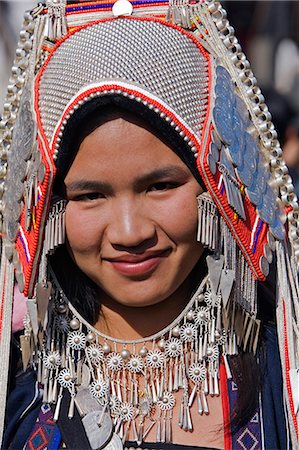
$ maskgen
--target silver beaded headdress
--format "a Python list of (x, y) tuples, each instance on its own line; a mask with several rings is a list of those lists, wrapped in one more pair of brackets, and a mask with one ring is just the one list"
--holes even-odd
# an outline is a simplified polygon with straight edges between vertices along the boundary
[[(214, 297), (221, 296), (223, 302), (235, 311), (245, 311), (242, 316), (246, 327), (241, 345), (256, 347), (253, 337), (258, 329), (256, 297), (256, 280), (266, 281), (274, 251), (277, 264), (277, 316), (281, 358), (284, 369), (284, 381), (291, 436), (296, 449), (297, 412), (299, 403), (296, 387), (298, 383), (298, 324), (299, 320), (297, 270), (299, 258), (298, 204), (267, 105), (221, 4), (212, 0), (199, 3), (182, 1), (159, 2), (119, 0), (115, 2), (98, 2), (67, 5), (62, 1), (49, 1), (26, 15), (4, 107), (3, 119), (0, 123), (1, 181), (3, 225), (1, 273), (1, 308), (0, 349), (3, 360), (1, 367), (1, 402), (5, 402), (14, 277), (27, 298), (35, 344), (43, 315), (36, 301), (41, 284), (47, 282), (46, 258), (64, 239), (63, 213), (65, 205), (62, 201), (50, 210), (52, 189), (65, 128), (78, 109), (100, 97), (119, 96), (150, 110), (175, 131), (186, 144), (186, 151), (192, 156), (207, 190), (199, 199), (199, 240), (214, 253), (208, 261), (211, 288)], [(55, 362), (45, 359), (44, 366), (50, 370)], [(27, 347), (31, 339), (28, 331)]]

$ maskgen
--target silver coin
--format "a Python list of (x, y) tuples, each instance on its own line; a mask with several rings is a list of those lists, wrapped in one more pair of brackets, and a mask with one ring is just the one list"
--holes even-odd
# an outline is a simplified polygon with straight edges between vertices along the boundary
[(41, 183), (43, 183), (45, 175), (46, 169), (45, 171), (45, 167), (43, 163), (44, 162), (41, 162), (38, 169), (38, 181)]
[(19, 255), (17, 249), (14, 249), (13, 254), (13, 261), (14, 265), (17, 265), (19, 262)]
[(91, 379), (91, 375), (90, 370), (86, 364), (83, 364), (82, 368), (81, 383), (81, 388), (86, 388), (89, 386)]
[(274, 221), (270, 225), (270, 230), (274, 237), (279, 240), (283, 240), (285, 237), (285, 230), (284, 226), (281, 221), (279, 217), (276, 217)]
[(12, 205), (7, 203), (6, 206), (7, 210), (5, 212), (5, 217), (6, 217), (8, 221), (13, 221), (18, 222), (20, 218), (22, 211), (22, 204), (18, 202), (16, 202)]
[(267, 241), (271, 250), (274, 251), (276, 246), (275, 244), (275, 240), (272, 234), (270, 233), (272, 232), (268, 232), (267, 237)]
[(215, 95), (217, 99), (225, 100), (226, 103), (227, 101), (227, 105), (230, 109), (234, 106), (235, 100), (233, 91), (230, 83), (218, 78), (217, 81), (215, 88)]
[(275, 195), (272, 189), (269, 185), (267, 185), (266, 190), (263, 194), (262, 197), (262, 206), (258, 205), (259, 214), (262, 220), (267, 223), (270, 224), (272, 223), (275, 217), (276, 204), (276, 200)]
[(215, 175), (217, 167), (216, 168), (216, 163), (214, 158), (212, 154), (208, 154), (207, 158), (208, 162), (208, 164), (213, 175)]
[(269, 264), (271, 264), (273, 260), (273, 256), (272, 251), (267, 243), (266, 245), (265, 243), (264, 248), (264, 255), (266, 258)]
[(245, 104), (243, 100), (237, 95), (236, 96), (236, 108), (241, 116), (243, 121), (244, 127), (246, 130), (248, 128), (250, 124), (250, 120), (248, 112), (248, 109)]
[(78, 390), (75, 400), (75, 402), (78, 408), (80, 415), (86, 415), (91, 412), (97, 410), (101, 408), (98, 401), (91, 395), (88, 389), (89, 388), (83, 388), (79, 387)]
[(7, 259), (11, 261), (13, 257), (14, 250), (15, 248), (13, 244), (5, 244), (5, 254), (7, 258)]
[(243, 149), (239, 142), (239, 141), (238, 137), (229, 147), (228, 149), (230, 158), (234, 164), (234, 165), (238, 167), (243, 165), (243, 152), (242, 154)]
[(226, 110), (224, 104), (223, 107), (215, 106), (213, 112), (214, 123), (218, 133), (222, 141), (229, 145), (231, 145), (235, 140), (235, 133), (232, 127), (232, 114), (231, 110)]
[[(82, 420), (83, 425), (91, 447), (93, 450), (102, 449), (110, 441), (113, 427), (111, 418), (109, 413), (107, 411), (103, 414), (101, 410), (88, 413)], [(101, 423), (99, 424), (100, 419), (101, 419)]]
[(263, 194), (265, 191), (267, 187), (265, 168), (262, 162), (260, 161), (259, 161), (256, 172), (254, 173), (252, 185), (247, 189), (247, 193), (250, 200), (253, 204), (258, 205), (262, 203), (263, 201)]
[(256, 141), (248, 132), (244, 133), (247, 157), (254, 158), (252, 159), (258, 160), (259, 158), (260, 152)]
[(209, 153), (211, 154), (215, 161), (218, 161), (219, 157), (219, 150), (217, 146), (212, 142), (211, 141), (209, 148)]
[(216, 67), (216, 71), (217, 79), (220, 78), (227, 81), (227, 83), (231, 84), (231, 77), (229, 73), (223, 66), (219, 65)]
[(212, 140), (218, 150), (220, 150), (222, 146), (222, 144), (218, 136), (218, 135), (214, 129), (212, 132)]
[(123, 445), (121, 440), (119, 436), (115, 433), (113, 433), (111, 441), (104, 447), (103, 448), (102, 450), (123, 450)]
[(250, 169), (250, 167), (246, 164), (246, 160), (244, 157), (244, 165), (241, 167), (237, 167), (236, 170), (238, 177), (240, 180), (245, 186), (250, 187), (252, 183), (253, 178), (253, 174), (254, 175)]
[(25, 189), (24, 183), (20, 180), (16, 180), (15, 185), (15, 198), (16, 202), (18, 202), (23, 198)]
[(263, 255), (260, 259), (259, 265), (261, 270), (266, 277), (268, 276), (269, 272), (269, 264), (267, 260)]
[(245, 138), (244, 133), (245, 133), (243, 120), (236, 107), (235, 105), (233, 108), (233, 123), (232, 123), (235, 134), (237, 136), (242, 140), (243, 140), (243, 144), (244, 146)]
[(40, 150), (39, 152), (38, 148), (36, 144), (34, 147), (34, 155), (33, 153), (36, 170), (38, 168), (42, 160)]
[(27, 161), (31, 156), (36, 136), (36, 127), (35, 122), (33, 118), (32, 107), (31, 102), (32, 96), (30, 87), (27, 85), (23, 92), (21, 99), (17, 119), (13, 131), (13, 140), (12, 151), (11, 153), (13, 158), (17, 158), (18, 161), (24, 160)]
[(23, 273), (17, 270), (16, 269), (15, 275), (19, 290), (22, 294), (24, 292), (25, 282)]
[(6, 223), (6, 231), (8, 239), (12, 242), (14, 242), (16, 239), (18, 234), (19, 228), (19, 223), (14, 221), (10, 221)]

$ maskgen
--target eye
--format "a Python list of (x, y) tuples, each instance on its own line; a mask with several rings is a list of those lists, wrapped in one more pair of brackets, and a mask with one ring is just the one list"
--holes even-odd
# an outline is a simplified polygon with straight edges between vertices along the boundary
[(164, 181), (162, 182), (158, 182), (153, 184), (148, 188), (148, 192), (163, 191), (173, 189), (179, 186), (179, 184), (175, 182), (172, 182)]
[(96, 192), (91, 192), (87, 193), (77, 195), (71, 196), (70, 196), (69, 200), (76, 201), (94, 201), (96, 200), (105, 198), (105, 197), (102, 193)]

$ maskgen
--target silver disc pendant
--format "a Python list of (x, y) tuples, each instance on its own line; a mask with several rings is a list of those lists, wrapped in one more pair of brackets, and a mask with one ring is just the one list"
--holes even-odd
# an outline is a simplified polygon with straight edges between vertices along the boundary
[(115, 433), (114, 432), (111, 441), (101, 450), (123, 450), (123, 445), (121, 440), (119, 436)]
[(109, 441), (111, 437), (112, 431), (112, 421), (109, 413), (101, 410), (97, 410), (89, 413), (82, 419), (82, 422), (88, 439), (91, 447), (94, 450), (105, 448), (105, 446)]
[(81, 386), (78, 390), (75, 400), (76, 405), (81, 416), (84, 416), (94, 411), (99, 411), (101, 408), (101, 406), (97, 400), (93, 397), (92, 396), (87, 388), (82, 388), (82, 384)]
[(131, 15), (133, 11), (133, 7), (129, 0), (117, 0), (114, 4), (112, 8), (112, 12), (115, 17), (117, 17), (127, 15)]

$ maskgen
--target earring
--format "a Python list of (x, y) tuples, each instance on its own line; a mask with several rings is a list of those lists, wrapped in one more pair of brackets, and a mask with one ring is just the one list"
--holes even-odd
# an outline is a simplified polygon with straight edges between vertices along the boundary
[(60, 200), (53, 204), (50, 210), (45, 230), (45, 236), (44, 253), (45, 255), (52, 254), (57, 247), (61, 245), (65, 242), (65, 218), (66, 200)]
[(198, 223), (197, 240), (207, 247), (214, 252), (218, 248), (219, 226), (219, 220), (218, 211), (216, 206), (208, 192), (203, 192), (197, 197), (198, 209)]

